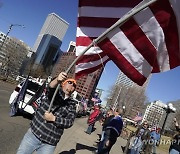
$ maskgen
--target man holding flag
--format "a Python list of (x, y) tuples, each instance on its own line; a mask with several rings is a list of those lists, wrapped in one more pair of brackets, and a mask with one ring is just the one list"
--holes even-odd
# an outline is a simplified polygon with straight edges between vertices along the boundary
[[(17, 154), (23, 154), (27, 153), (30, 154), (34, 152), (35, 151), (40, 154), (52, 154), (64, 131), (64, 129), (70, 128), (73, 124), (75, 118), (76, 110), (76, 103), (71, 96), (71, 95), (74, 91), (76, 87), (76, 80), (72, 79), (65, 79), (67, 78), (67, 74), (65, 72), (61, 72), (55, 79), (50, 82), (49, 86), (48, 91), (46, 94), (46, 96), (41, 99), (41, 104), (37, 110), (31, 123), (31, 127), (29, 128), (22, 141), (17, 151)], [(58, 84), (61, 84), (61, 87), (59, 88), (52, 105), (49, 112), (50, 101), (52, 100), (52, 97)]]

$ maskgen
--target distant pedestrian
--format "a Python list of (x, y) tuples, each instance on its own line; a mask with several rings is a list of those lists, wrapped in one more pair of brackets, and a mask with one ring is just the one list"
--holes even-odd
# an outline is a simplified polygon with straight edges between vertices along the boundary
[(107, 113), (107, 114), (102, 124), (102, 130), (101, 137), (100, 141), (102, 141), (104, 137), (104, 135), (106, 128), (111, 120), (114, 118), (113, 110), (111, 108)]
[[(147, 144), (143, 144), (143, 141), (145, 141), (149, 140), (150, 138), (150, 130), (148, 129), (148, 125), (147, 121), (144, 121), (144, 123), (138, 127), (137, 131), (136, 129), (134, 140), (131, 146), (131, 150), (130, 150), (131, 152), (129, 153), (134, 154), (139, 154), (141, 150), (142, 151), (146, 153), (149, 153), (147, 152), (149, 147)], [(146, 143), (148, 142), (144, 142)]]
[(104, 136), (102, 140), (99, 144), (97, 152), (97, 154), (109, 154), (110, 151), (113, 145), (116, 143), (117, 139), (120, 135), (123, 127), (123, 123), (122, 119), (120, 115), (120, 112), (117, 108), (115, 112), (114, 110), (114, 115), (115, 117), (111, 119), (108, 123), (105, 128)]
[[(103, 119), (102, 117), (99, 121), (102, 126), (102, 131), (100, 135), (99, 134), (99, 138), (98, 141), (101, 142), (103, 140), (104, 136), (105, 130), (107, 126), (111, 120), (113, 118), (114, 118), (113, 110), (111, 109), (109, 110), (105, 113), (103, 115)], [(98, 146), (99, 143), (95, 144), (97, 145), (93, 144), (96, 146)]]
[(178, 132), (174, 135), (173, 140), (173, 141), (169, 149), (169, 154), (180, 154), (180, 127), (175, 117), (174, 119), (174, 123), (176, 128), (176, 132)]
[(159, 128), (155, 126), (153, 129), (152, 131), (151, 129), (150, 138), (151, 136), (152, 146), (152, 154), (156, 154), (156, 148), (160, 140), (160, 128)]
[[(22, 141), (17, 151), (17, 154), (31, 154), (35, 151), (39, 154), (53, 154), (54, 151), (56, 146), (60, 139), (64, 131), (64, 129), (70, 128), (73, 124), (75, 118), (76, 110), (76, 102), (72, 99), (71, 95), (74, 91), (76, 87), (76, 81), (73, 79), (65, 79), (67, 78), (67, 74), (65, 72), (61, 72), (54, 80), (50, 82), (47, 94), (41, 101), (41, 105), (40, 106), (37, 110), (31, 123), (31, 127), (29, 128)], [(62, 85), (58, 91), (56, 95), (52, 106), (50, 112), (48, 112), (48, 109), (50, 105), (50, 102), (58, 84)]]
[(88, 127), (86, 131), (84, 132), (90, 135), (93, 131), (94, 130), (94, 126), (96, 122), (98, 117), (100, 114), (100, 109), (98, 105), (95, 105), (94, 108), (94, 110), (90, 115), (87, 122), (88, 123)]

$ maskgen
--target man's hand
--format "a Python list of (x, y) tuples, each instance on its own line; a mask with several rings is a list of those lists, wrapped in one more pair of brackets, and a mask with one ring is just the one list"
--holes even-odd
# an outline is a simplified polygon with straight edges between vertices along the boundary
[(62, 72), (57, 76), (59, 77), (57, 77), (52, 81), (51, 81), (49, 85), (51, 88), (55, 88), (57, 85), (65, 80), (66, 80), (67, 76), (67, 73), (63, 72)]
[(44, 119), (47, 121), (51, 121), (54, 122), (56, 118), (52, 113), (51, 111), (50, 114), (47, 110), (44, 115)]
[(62, 72), (58, 75), (57, 80), (58, 82), (62, 82), (62, 81), (66, 80), (67, 76), (67, 73), (63, 72)]

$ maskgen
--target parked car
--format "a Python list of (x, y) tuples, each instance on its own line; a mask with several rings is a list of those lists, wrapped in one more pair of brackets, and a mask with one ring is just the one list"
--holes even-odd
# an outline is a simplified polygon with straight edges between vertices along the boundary
[[(27, 104), (29, 101), (34, 95), (43, 83), (46, 80), (39, 80), (39, 81), (36, 79), (30, 79), (32, 78), (28, 79), (27, 88), (25, 93), (24, 100), (19, 102), (19, 109), (25, 108), (24, 109), (24, 114), (31, 115), (33, 115), (35, 111), (33, 107), (31, 106), (33, 105), (27, 105)], [(18, 94), (25, 80), (23, 81), (16, 86), (16, 87), (10, 96), (9, 100), (9, 104), (11, 104)]]

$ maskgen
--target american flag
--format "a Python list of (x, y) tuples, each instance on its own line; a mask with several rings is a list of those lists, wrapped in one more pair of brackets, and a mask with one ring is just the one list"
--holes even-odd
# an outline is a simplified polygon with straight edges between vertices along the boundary
[(133, 120), (136, 122), (138, 122), (142, 120), (143, 118), (143, 117), (142, 113), (137, 112), (137, 114)]
[[(180, 0), (157, 0), (157, 1), (141, 11), (132, 17), (122, 25), (116, 28), (111, 32), (107, 34), (105, 38), (99, 43), (90, 48), (78, 61), (76, 64), (76, 76), (77, 78), (83, 75), (93, 72), (111, 59), (119, 68), (125, 74), (132, 80), (141, 86), (143, 84), (151, 73), (167, 71), (180, 65), (180, 51), (179, 47), (180, 41), (179, 37), (180, 29)], [(97, 0), (79, 0), (79, 13), (76, 42), (77, 46), (76, 51), (77, 56), (96, 38), (104, 31), (114, 23), (133, 7), (141, 1), (139, 0)]]
[[(76, 56), (79, 56), (80, 53), (102, 33), (108, 28), (114, 24), (117, 21), (126, 13), (130, 10), (142, 0), (79, 0), (79, 12), (78, 23), (76, 41)], [(108, 56), (97, 46), (93, 46), (82, 56), (76, 64), (76, 78), (78, 78), (89, 73), (93, 72), (99, 68), (106, 64), (106, 62), (110, 60)]]

